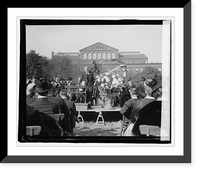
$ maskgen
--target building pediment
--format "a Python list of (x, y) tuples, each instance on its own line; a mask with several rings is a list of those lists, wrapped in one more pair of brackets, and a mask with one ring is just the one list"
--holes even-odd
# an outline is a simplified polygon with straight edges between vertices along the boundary
[(118, 49), (112, 47), (102, 43), (98, 42), (98, 43), (92, 45), (82, 49), (79, 51), (118, 51)]

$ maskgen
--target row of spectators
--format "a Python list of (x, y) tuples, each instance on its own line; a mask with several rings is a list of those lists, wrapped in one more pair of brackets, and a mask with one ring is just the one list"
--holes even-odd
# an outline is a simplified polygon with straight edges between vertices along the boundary
[[(72, 136), (73, 134), (73, 129), (75, 126), (77, 119), (77, 114), (76, 107), (74, 102), (67, 99), (67, 91), (64, 89), (59, 90), (59, 94), (57, 96), (53, 96), (52, 91), (51, 93), (52, 88), (52, 84), (44, 79), (36, 80), (35, 76), (27, 86), (26, 93), (26, 126), (31, 125), (38, 125), (42, 127), (42, 132), (41, 130), (40, 135), (43, 137), (59, 136), (60, 135), (60, 131), (59, 126), (63, 128), (64, 136)], [(54, 114), (58, 114), (60, 113), (64, 114), (64, 119), (63, 117), (62, 122), (58, 125), (57, 120), (56, 122), (53, 118), (49, 117)]]
[(161, 78), (156, 77), (155, 78), (151, 80), (147, 80), (142, 83), (140, 83), (136, 88), (132, 88), (128, 91), (131, 93), (131, 99), (125, 102), (125, 103), (120, 111), (123, 116), (123, 125), (124, 125), (122, 133), (125, 136), (136, 136), (140, 135), (140, 131), (139, 126), (142, 125), (149, 125), (161, 127), (161, 116), (162, 100), (161, 102), (162, 94), (162, 83), (160, 79)]

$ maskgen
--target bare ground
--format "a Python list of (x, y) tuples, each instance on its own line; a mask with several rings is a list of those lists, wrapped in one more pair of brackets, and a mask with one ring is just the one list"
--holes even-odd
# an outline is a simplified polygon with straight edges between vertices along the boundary
[(74, 132), (75, 136), (120, 136), (121, 126), (121, 122), (119, 121), (117, 122), (105, 122), (105, 126), (104, 124), (96, 124), (95, 122), (91, 122), (77, 123), (75, 129), (74, 127)]

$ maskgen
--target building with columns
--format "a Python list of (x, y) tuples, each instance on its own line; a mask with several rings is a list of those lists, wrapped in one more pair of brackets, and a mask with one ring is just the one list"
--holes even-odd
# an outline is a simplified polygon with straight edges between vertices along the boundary
[(98, 42), (94, 44), (79, 50), (79, 52), (52, 52), (52, 58), (56, 58), (54, 57), (59, 56), (65, 57), (70, 59), (72, 63), (72, 65), (78, 65), (81, 67), (88, 65), (88, 66), (92, 64), (93, 60), (97, 61), (98, 62), (103, 62), (104, 60), (104, 67), (107, 71), (111, 70), (116, 67), (119, 66), (120, 63), (116, 61), (112, 61), (112, 59), (116, 59), (122, 63), (126, 65), (128, 70), (133, 73), (142, 72), (145, 67), (150, 66), (155, 68), (161, 71), (162, 65), (161, 63), (148, 63), (148, 59), (145, 54), (141, 54), (139, 51), (119, 52), (119, 49), (109, 46), (100, 42)]

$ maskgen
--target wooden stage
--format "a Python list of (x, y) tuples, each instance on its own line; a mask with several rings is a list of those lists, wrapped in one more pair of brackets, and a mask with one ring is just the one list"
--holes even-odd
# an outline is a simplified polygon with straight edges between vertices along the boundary
[(103, 115), (102, 116), (103, 112), (108, 112), (106, 113), (113, 112), (118, 112), (122, 109), (120, 107), (108, 108), (103, 108), (99, 106), (92, 106), (92, 109), (86, 109), (80, 106), (81, 107), (77, 106), (76, 105), (76, 109), (78, 113), (78, 117), (76, 118), (78, 118), (80, 122), (84, 123), (84, 119), (82, 115), (81, 116), (81, 112), (97, 112), (98, 114), (97, 118), (96, 119), (96, 124), (98, 124), (105, 125), (105, 121)]

